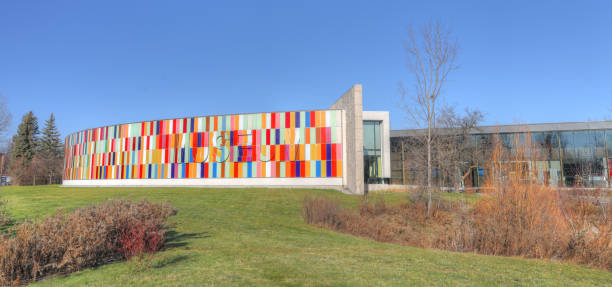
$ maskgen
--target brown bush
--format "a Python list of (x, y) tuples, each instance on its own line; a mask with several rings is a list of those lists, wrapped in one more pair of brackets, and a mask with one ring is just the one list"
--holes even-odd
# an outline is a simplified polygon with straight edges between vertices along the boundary
[(582, 264), (603, 267), (612, 271), (612, 212), (609, 207), (609, 193), (601, 189), (597, 190), (575, 190), (568, 192), (561, 192), (561, 201), (563, 208), (563, 213), (569, 227), (570, 233), (570, 239), (566, 251), (565, 257), (577, 263)]
[[(15, 227), (14, 237), (0, 237), (0, 286), (24, 284), (50, 274), (70, 272), (116, 260), (124, 256), (122, 236), (123, 232), (131, 226), (144, 226), (161, 231), (165, 230), (167, 218), (176, 214), (176, 210), (168, 204), (151, 203), (145, 200), (138, 202), (117, 199), (108, 201), (96, 206), (90, 206), (76, 209), (68, 213), (61, 211), (38, 222), (27, 221)], [(146, 242), (148, 238), (141, 239)]]
[(608, 193), (602, 190), (587, 190), (583, 189), (559, 190), (543, 184), (537, 180), (538, 170), (533, 168), (540, 158), (530, 140), (531, 136), (527, 133), (524, 144), (515, 138), (517, 150), (512, 153), (503, 148), (500, 141), (496, 140), (489, 167), (489, 175), (486, 184), (490, 194), (475, 205), (472, 216), (473, 224), (473, 249), (479, 253), (512, 256), (520, 256), (543, 259), (554, 258), (612, 270), (612, 241), (610, 212), (607, 206)]
[(303, 201), (302, 215), (304, 219), (307, 223), (314, 224), (323, 224), (332, 226), (336, 224), (337, 219), (337, 215), (340, 210), (338, 202), (324, 198), (314, 197), (307, 195)]
[(476, 203), (473, 213), (473, 248), (481, 253), (495, 255), (522, 256), (536, 258), (550, 258), (563, 256), (564, 247), (569, 241), (569, 230), (559, 205), (558, 194), (544, 187), (527, 184), (512, 184), (502, 187), (492, 196), (485, 197)]
[(562, 199), (557, 191), (517, 185), (515, 188), (485, 196), (473, 205), (469, 205), (461, 201), (451, 202), (439, 198), (434, 201), (430, 216), (426, 216), (427, 198), (418, 194), (410, 196), (398, 205), (388, 206), (382, 198), (362, 201), (358, 210), (344, 209), (340, 208), (338, 202), (321, 197), (314, 198), (309, 196), (304, 200), (303, 214), (306, 222), (356, 236), (367, 237), (377, 241), (419, 247), (497, 255), (547, 259), (559, 259), (611, 270), (612, 248), (610, 222), (605, 218), (604, 209), (592, 204), (592, 197), (586, 197), (582, 200), (576, 200), (573, 196)]
[(426, 217), (427, 203), (427, 197), (420, 194), (409, 196), (407, 201), (395, 206), (388, 206), (382, 198), (373, 198), (365, 199), (360, 203), (358, 211), (340, 208), (338, 202), (324, 197), (315, 197), (307, 196), (304, 201), (303, 210), (304, 219), (308, 223), (326, 227), (342, 232), (358, 236), (368, 237), (381, 242), (389, 242), (404, 245), (423, 247), (436, 247), (440, 244), (438, 236), (433, 234), (442, 234), (453, 228), (449, 227), (459, 223), (452, 216), (463, 213), (459, 210), (462, 203), (451, 203), (438, 198), (433, 201), (431, 215)]
[(511, 153), (501, 147), (501, 143), (497, 140), (490, 162), (485, 189), (487, 193), (472, 206), (461, 202), (449, 202), (438, 198), (434, 199), (431, 211), (427, 214), (427, 197), (422, 193), (412, 194), (403, 202), (396, 206), (388, 206), (381, 198), (364, 200), (357, 211), (338, 208), (338, 202), (331, 202), (324, 198), (309, 198), (303, 202), (306, 222), (329, 227), (338, 231), (370, 238), (379, 241), (421, 247), (429, 247), (456, 251), (473, 252), (492, 255), (515, 256), (544, 259), (557, 259), (612, 270), (612, 212), (608, 205), (609, 193), (603, 190), (574, 189), (569, 191), (555, 189), (537, 182), (537, 170), (531, 170), (538, 158), (528, 142)]

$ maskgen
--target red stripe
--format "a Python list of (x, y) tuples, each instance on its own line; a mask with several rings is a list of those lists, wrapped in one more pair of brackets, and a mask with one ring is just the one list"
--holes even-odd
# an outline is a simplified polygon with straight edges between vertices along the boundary
[(303, 161), (301, 161), (299, 162), (300, 166), (300, 177), (305, 177), (305, 162)]
[(332, 161), (332, 177), (337, 177), (337, 161), (333, 160)]
[(276, 128), (276, 118), (275, 113), (271, 113), (271, 128)]
[(332, 144), (331, 147), (331, 159), (334, 160), (336, 159), (336, 149), (335, 144)]
[(310, 127), (316, 127), (316, 113), (315, 111), (311, 111), (310, 114)]

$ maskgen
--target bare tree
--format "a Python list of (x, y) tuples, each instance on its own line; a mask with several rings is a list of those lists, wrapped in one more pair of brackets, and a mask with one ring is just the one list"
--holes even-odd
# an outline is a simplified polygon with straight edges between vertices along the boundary
[(4, 137), (12, 117), (10, 111), (8, 110), (6, 98), (0, 94), (0, 154), (0, 175), (4, 175), (7, 169), (6, 167), (8, 164), (7, 155), (7, 151), (10, 150), (9, 145)]
[(427, 213), (429, 214), (431, 205), (432, 173), (432, 145), (433, 133), (435, 128), (437, 105), (444, 86), (447, 82), (449, 73), (459, 67), (455, 63), (458, 46), (457, 41), (453, 39), (449, 28), (439, 22), (429, 22), (420, 28), (417, 34), (411, 27), (409, 31), (409, 37), (405, 47), (408, 57), (408, 66), (414, 77), (414, 92), (408, 92), (402, 87), (402, 96), (406, 99), (410, 99), (410, 103), (406, 105), (407, 113), (420, 125), (426, 125), (427, 167), (427, 186), (428, 196)]
[(8, 110), (6, 98), (0, 94), (0, 135), (3, 135), (8, 127), (10, 123), (12, 117), (10, 111)]
[(463, 179), (462, 174), (469, 172), (470, 168), (476, 163), (484, 161), (479, 154), (475, 153), (475, 148), (474, 143), (470, 137), (471, 131), (482, 121), (484, 117), (483, 113), (478, 110), (465, 109), (463, 114), (456, 112), (454, 107), (450, 106), (441, 108), (437, 117), (437, 125), (439, 128), (439, 132), (438, 136), (434, 138), (433, 148), (435, 152), (435, 160), (444, 185), (447, 186), (453, 186), (455, 190), (458, 190)]

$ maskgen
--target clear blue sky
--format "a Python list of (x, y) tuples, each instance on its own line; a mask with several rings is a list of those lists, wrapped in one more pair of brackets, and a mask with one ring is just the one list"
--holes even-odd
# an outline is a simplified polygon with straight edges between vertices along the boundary
[(53, 112), (63, 135), (82, 129), (117, 123), (199, 115), (326, 108), (353, 84), (360, 83), (364, 89), (364, 110), (391, 110), (392, 129), (412, 126), (400, 107), (399, 81), (410, 81), (403, 48), (407, 25), (419, 25), (431, 19), (440, 20), (451, 26), (461, 45), (458, 60), (461, 68), (453, 74), (444, 94), (447, 103), (479, 109), (487, 113), (485, 124), (495, 124), (598, 120), (610, 118), (612, 105), (612, 7), (609, 1), (396, 1), (303, 1), (252, 1), (241, 3), (234, 1), (88, 1), (1, 1), (0, 6), (0, 91), (7, 99), (14, 118), (9, 134), (13, 134), (22, 115), (32, 109), (42, 122)]

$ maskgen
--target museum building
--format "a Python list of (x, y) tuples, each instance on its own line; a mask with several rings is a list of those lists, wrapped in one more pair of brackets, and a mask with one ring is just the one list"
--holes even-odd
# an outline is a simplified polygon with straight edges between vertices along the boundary
[[(370, 190), (422, 185), (423, 171), (408, 152), (408, 145), (425, 132), (418, 129), (390, 130), (389, 111), (362, 111), (362, 85), (355, 85), (325, 110), (294, 111), (202, 116), (157, 120), (106, 126), (76, 132), (66, 137), (63, 179), (63, 186), (169, 186), (330, 188), (353, 194), (363, 194)], [(479, 126), (470, 130), (467, 137), (470, 155), (482, 155), (478, 157), (462, 158), (451, 176), (461, 177), (461, 189), (481, 187), (487, 174), (486, 167), (494, 136), (499, 138), (510, 152), (528, 139), (541, 156), (537, 161), (525, 163), (541, 182), (554, 186), (612, 187), (612, 121), (589, 122), (490, 126)], [(435, 166), (433, 173), (438, 186), (443, 186), (445, 182)]]
[(157, 120), (106, 126), (80, 131), (66, 137), (65, 144), (65, 158), (63, 176), (63, 186), (207, 186), (230, 187), (309, 187), (338, 189), (346, 193), (364, 194), (364, 182), (375, 180), (382, 182), (390, 177), (389, 112), (362, 111), (362, 85), (355, 85), (327, 109), (315, 110), (204, 116)]

